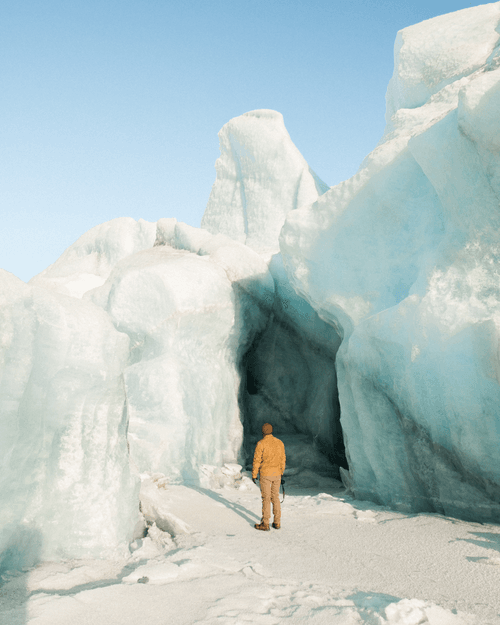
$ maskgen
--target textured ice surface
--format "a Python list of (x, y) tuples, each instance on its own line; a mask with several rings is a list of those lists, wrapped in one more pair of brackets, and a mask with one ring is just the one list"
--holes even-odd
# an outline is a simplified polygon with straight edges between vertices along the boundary
[(156, 230), (156, 224), (141, 219), (136, 222), (133, 218), (121, 217), (96, 226), (83, 235), (60, 256), (58, 260), (36, 276), (30, 280), (30, 284), (44, 287), (77, 297), (81, 297), (87, 291), (103, 284), (114, 266), (118, 261), (135, 252), (152, 247), (155, 240)]
[(497, 2), (440, 16), (406, 28), (398, 32), (394, 47), (395, 64), (393, 76), (389, 84), (387, 95), (387, 123), (391, 123), (391, 117), (401, 109), (414, 109), (428, 102), (431, 96), (436, 94), (449, 84), (482, 68), (494, 51), (499, 39), (497, 27), (500, 16), (500, 9)]
[[(0, 317), (1, 426), (0, 447), (3, 464), (0, 491), (4, 505), (0, 513), (0, 564), (2, 568), (26, 565), (37, 559), (105, 554), (124, 547), (132, 537), (139, 504), (138, 490), (128, 468), (131, 461), (133, 471), (163, 471), (170, 481), (198, 481), (201, 466), (236, 462), (240, 450), (243, 432), (238, 402), (240, 380), (239, 359), (254, 335), (265, 327), (274, 298), (274, 282), (266, 264), (254, 251), (226, 237), (177, 223), (175, 219), (160, 219), (153, 234), (149, 224), (123, 219), (99, 226), (79, 239), (56, 263), (28, 286), (7, 272), (2, 273)], [(100, 285), (93, 288), (92, 275)]]
[(116, 328), (127, 334), (131, 342), (129, 359), (124, 374), (129, 422), (128, 438), (132, 460), (140, 471), (160, 471), (173, 481), (198, 480), (200, 465), (236, 462), (241, 445), (243, 432), (238, 403), (240, 352), (253, 335), (265, 325), (269, 306), (274, 294), (274, 284), (266, 264), (254, 251), (228, 238), (166, 219), (159, 221), (155, 247), (131, 255), (117, 264), (104, 285), (87, 293), (85, 297), (106, 310)]
[(126, 435), (125, 394), (122, 373), (128, 354), (128, 337), (116, 331), (105, 313), (90, 303), (26, 284), (7, 272), (0, 270), (0, 499), (0, 570), (28, 565), (40, 558), (97, 556), (122, 552), (130, 538), (137, 507), (138, 491), (130, 474)]
[(289, 213), (281, 235), (281, 251), (293, 286), (308, 299), (319, 315), (337, 326), (344, 339), (337, 356), (340, 401), (350, 469), (347, 481), (357, 495), (409, 509), (432, 510), (471, 518), (500, 520), (500, 467), (496, 459), (500, 443), (499, 343), (500, 303), (499, 123), (498, 116), (500, 97), (497, 54), (499, 3), (436, 18), (399, 32), (395, 50), (395, 73), (388, 88), (388, 126), (383, 139), (353, 178), (331, 189), (310, 206)]
[(217, 176), (202, 221), (202, 227), (213, 233), (223, 233), (261, 253), (276, 252), (279, 248), (278, 239), (286, 214), (297, 207), (314, 202), (329, 187), (314, 174), (290, 138), (280, 113), (270, 110), (256, 110), (244, 114), (228, 122), (219, 133), (221, 155), (216, 163)]

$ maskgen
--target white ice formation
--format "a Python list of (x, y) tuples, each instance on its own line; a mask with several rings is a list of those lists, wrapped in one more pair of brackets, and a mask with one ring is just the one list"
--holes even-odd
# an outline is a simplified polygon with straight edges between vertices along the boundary
[(139, 251), (152, 247), (156, 234), (156, 224), (140, 219), (137, 223), (133, 218), (118, 218), (94, 227), (83, 235), (60, 256), (58, 260), (29, 281), (31, 285), (42, 286), (63, 293), (77, 297), (81, 297), (86, 291), (102, 285), (106, 280), (115, 264), (124, 258)]
[(229, 121), (219, 133), (221, 155), (216, 163), (217, 176), (200, 226), (213, 233), (222, 233), (265, 255), (279, 251), (278, 237), (287, 213), (291, 210), (313, 202), (329, 188), (311, 169), (292, 141), (285, 127), (282, 114), (266, 109), (251, 111)]
[(179, 223), (174, 219), (160, 219), (157, 225), (158, 233), (155, 246), (132, 255), (117, 264), (104, 285), (87, 293), (84, 297), (106, 311), (116, 328), (130, 337), (131, 349), (124, 376), (129, 422), (129, 441), (131, 458), (140, 471), (160, 471), (173, 481), (197, 480), (200, 464), (219, 464), (236, 460), (242, 443), (243, 430), (238, 407), (238, 362), (241, 347), (266, 323), (260, 307), (269, 306), (274, 294), (274, 284), (265, 262), (252, 250), (221, 235), (214, 236), (207, 232)]
[(327, 320), (337, 326), (344, 340), (337, 356), (342, 426), (349, 459), (348, 482), (356, 495), (409, 510), (428, 510), (483, 520), (500, 519), (500, 466), (496, 460), (500, 446), (499, 383), (500, 272), (499, 268), (500, 232), (500, 58), (498, 49), (500, 6), (498, 2), (442, 16), (400, 31), (395, 44), (395, 69), (387, 93), (387, 128), (383, 138), (353, 178), (331, 189), (312, 205), (289, 213), (281, 235), (281, 249), (292, 285)]
[(67, 250), (61, 259), (27, 285), (6, 272), (1, 272), (0, 361), (2, 374), (0, 390), (2, 469), (0, 477), (0, 494), (3, 504), (0, 514), (0, 569), (29, 563), (38, 557), (48, 558), (117, 553), (131, 539), (138, 508), (138, 473), (144, 471), (163, 472), (170, 482), (197, 482), (202, 464), (219, 465), (237, 460), (244, 434), (238, 406), (239, 364), (242, 349), (265, 325), (274, 295), (274, 283), (266, 264), (254, 251), (230, 239), (165, 219), (155, 224), (118, 219), (93, 229)]
[[(327, 191), (291, 142), (279, 113), (257, 110), (232, 120), (220, 131), (221, 155), (202, 230), (165, 218), (155, 224), (123, 218), (92, 228), (28, 286), (7, 272), (0, 272), (0, 536), (0, 569), (28, 564), (38, 557), (51, 558), (120, 552), (133, 536), (139, 500), (138, 474), (162, 474), (170, 483), (223, 484), (229, 466), (247, 465), (262, 422), (271, 421), (287, 446), (288, 468), (335, 475), (343, 467), (344, 480), (356, 495), (405, 510), (434, 511), (477, 520), (500, 520), (499, 410), (500, 240), (500, 60), (497, 49), (500, 3), (495, 3), (436, 18), (399, 32), (395, 48), (395, 71), (387, 92), (387, 129), (381, 141), (353, 178)], [(152, 524), (166, 515), (144, 509)]]
[(130, 474), (127, 447), (127, 416), (122, 372), (127, 363), (129, 338), (114, 328), (108, 315), (93, 304), (39, 287), (27, 285), (10, 273), (0, 270), (0, 502), (0, 569), (28, 566), (39, 558), (99, 556), (124, 551), (137, 510), (138, 480)]

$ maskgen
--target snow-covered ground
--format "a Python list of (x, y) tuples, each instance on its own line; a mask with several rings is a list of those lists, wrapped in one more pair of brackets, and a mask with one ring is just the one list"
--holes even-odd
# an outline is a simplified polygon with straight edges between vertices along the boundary
[(144, 514), (171, 533), (150, 524), (148, 537), (136, 541), (131, 557), (123, 560), (75, 560), (56, 563), (44, 563), (22, 573), (5, 574), (0, 587), (0, 624), (5, 625), (184, 625), (293, 624), (298, 623), (338, 625), (486, 625), (500, 623), (500, 526), (466, 522), (433, 514), (403, 514), (349, 497), (339, 482), (309, 474), (309, 487), (304, 472), (299, 483), (288, 477), (281, 529), (261, 533), (252, 526), (260, 520), (261, 492), (245, 476), (224, 488), (210, 489), (168, 484), (158, 475), (143, 478), (141, 500)]

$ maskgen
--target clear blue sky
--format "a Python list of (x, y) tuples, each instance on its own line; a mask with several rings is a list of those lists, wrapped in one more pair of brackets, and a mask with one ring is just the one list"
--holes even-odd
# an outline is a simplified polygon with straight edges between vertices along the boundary
[(219, 154), (217, 133), (229, 119), (259, 107), (280, 110), (293, 141), (318, 175), (331, 186), (353, 175), (366, 154), (375, 147), (384, 130), (385, 90), (393, 70), (393, 44), (398, 30), (429, 18), (477, 4), (455, 0), (304, 0), (1, 0), (0, 11), (0, 266), (26, 281), (52, 263), (71, 244), (91, 227), (122, 215), (154, 221), (162, 217), (172, 217), (198, 227), (215, 177), (214, 163)]

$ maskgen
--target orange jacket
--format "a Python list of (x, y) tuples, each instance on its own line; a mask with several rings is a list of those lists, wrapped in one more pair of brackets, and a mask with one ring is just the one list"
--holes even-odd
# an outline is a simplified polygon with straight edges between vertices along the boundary
[(282, 475), (284, 471), (286, 462), (285, 449), (283, 442), (272, 435), (273, 434), (267, 434), (256, 445), (253, 462), (252, 478), (255, 479), (260, 471), (261, 477), (266, 476), (275, 476)]

